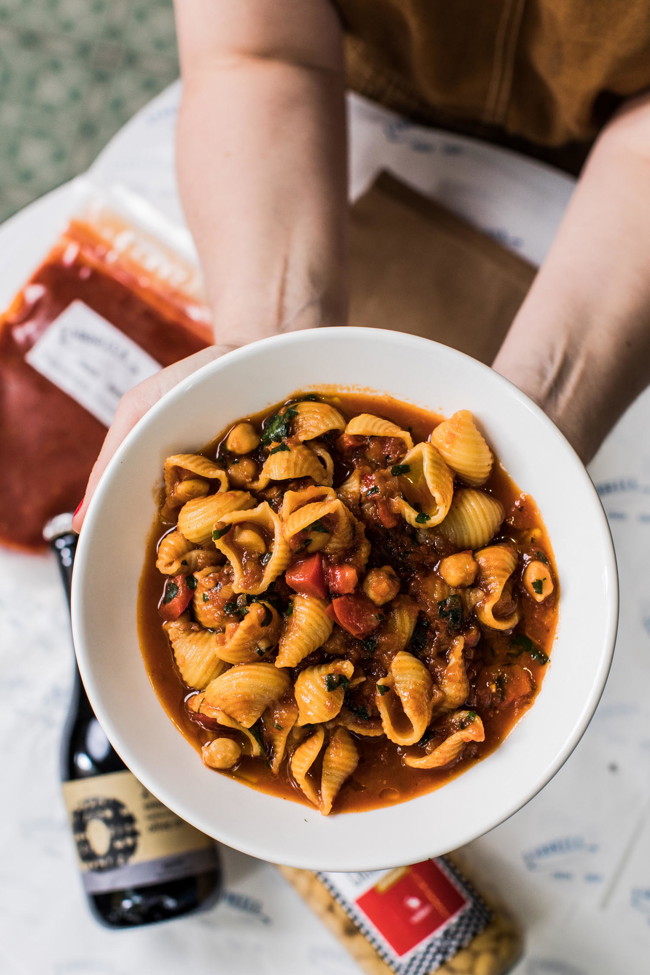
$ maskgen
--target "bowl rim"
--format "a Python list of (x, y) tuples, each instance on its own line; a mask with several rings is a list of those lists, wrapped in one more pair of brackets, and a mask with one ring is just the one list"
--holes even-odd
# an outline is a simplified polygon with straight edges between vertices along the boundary
[[(184, 797), (170, 796), (157, 780), (155, 770), (151, 765), (143, 765), (120, 731), (119, 720), (104, 701), (93, 675), (93, 665), (84, 600), (88, 567), (93, 556), (93, 542), (105, 499), (110, 492), (113, 476), (159, 415), (168, 411), (194, 387), (209, 382), (234, 363), (254, 360), (271, 349), (281, 350), (289, 345), (308, 347), (323, 341), (357, 342), (360, 338), (390, 345), (398, 342), (404, 350), (437, 354), (490, 376), (489, 381), (522, 406), (540, 423), (569, 461), (585, 492), (592, 500), (603, 561), (604, 585), (608, 599), (604, 606), (605, 622), (598, 665), (589, 690), (575, 719), (572, 732), (540, 775), (535, 785), (501, 808), (499, 814), (481, 822), (480, 828), (456, 829), (451, 847), (447, 842), (444, 849), (432, 841), (429, 856), (440, 855), (478, 838), (509, 818), (542, 790), (565, 763), (586, 731), (603, 692), (612, 663), (618, 620), (619, 598), (616, 559), (611, 533), (600, 499), (586, 469), (565, 437), (538, 405), (512, 383), (483, 363), (464, 353), (431, 340), (396, 331), (356, 326), (337, 326), (275, 335), (227, 352), (202, 366), (164, 394), (126, 436), (109, 462), (90, 503), (78, 545), (72, 581), (72, 628), (79, 669), (93, 710), (116, 751), (146, 788), (182, 818), (217, 840), (258, 858), (307, 869), (332, 871), (371, 870), (402, 865), (404, 858), (388, 854), (368, 855), (351, 863), (347, 853), (344, 860), (315, 850), (313, 855), (279, 854), (267, 837), (226, 835), (194, 810)], [(402, 807), (437, 793), (433, 791), (397, 805)], [(341, 818), (370, 815), (376, 810), (342, 814)]]

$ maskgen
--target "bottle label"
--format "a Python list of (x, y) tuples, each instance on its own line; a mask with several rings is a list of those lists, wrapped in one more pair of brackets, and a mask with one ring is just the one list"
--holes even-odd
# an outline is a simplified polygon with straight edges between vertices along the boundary
[(369, 872), (336, 873), (320, 872), (317, 876), (385, 962), (399, 975), (422, 975), (433, 972), (471, 942), (476, 935), (485, 928), (492, 918), (491, 911), (451, 863), (440, 857), (397, 869)]
[(160, 364), (121, 331), (81, 301), (75, 300), (54, 320), (25, 356), (29, 365), (73, 399), (106, 426), (110, 426), (120, 399), (130, 388), (160, 369)]
[(63, 784), (64, 798), (68, 811), (84, 886), (88, 893), (102, 893), (131, 887), (146, 886), (215, 869), (217, 858), (214, 842), (171, 812), (143, 787), (129, 770), (122, 771), (70, 781)]

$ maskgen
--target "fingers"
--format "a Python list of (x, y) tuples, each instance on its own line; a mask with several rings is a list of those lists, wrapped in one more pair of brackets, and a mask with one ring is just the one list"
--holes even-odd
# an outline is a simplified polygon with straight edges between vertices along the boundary
[(207, 363), (232, 350), (234, 346), (217, 345), (208, 348), (162, 370), (131, 389), (121, 400), (112, 423), (90, 475), (83, 500), (74, 515), (73, 524), (74, 531), (80, 532), (89, 505), (102, 475), (113, 455), (128, 433), (153, 405), (168, 391), (189, 375)]

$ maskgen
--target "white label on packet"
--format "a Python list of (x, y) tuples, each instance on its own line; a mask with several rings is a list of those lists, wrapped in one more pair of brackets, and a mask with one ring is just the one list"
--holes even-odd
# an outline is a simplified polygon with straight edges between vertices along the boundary
[(30, 366), (71, 397), (108, 428), (111, 423), (121, 396), (135, 385), (160, 369), (160, 364), (117, 328), (81, 301), (77, 300), (72, 302), (50, 326), (24, 357)]

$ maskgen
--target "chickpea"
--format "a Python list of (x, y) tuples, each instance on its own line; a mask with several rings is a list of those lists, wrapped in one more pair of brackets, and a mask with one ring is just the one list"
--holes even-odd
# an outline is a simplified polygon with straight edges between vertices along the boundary
[(250, 527), (241, 527), (235, 529), (234, 538), (238, 546), (245, 549), (249, 552), (262, 555), (266, 553), (267, 547), (262, 535), (254, 528)]
[(529, 563), (524, 570), (523, 579), (523, 584), (526, 591), (536, 602), (541, 602), (547, 598), (554, 590), (554, 586), (549, 566), (538, 560)]
[(447, 584), (454, 588), (465, 587), (469, 586), (474, 582), (478, 569), (478, 565), (470, 551), (460, 552), (442, 559), (439, 568), (440, 574)]
[(246, 487), (256, 479), (258, 472), (257, 465), (252, 458), (244, 458), (235, 463), (228, 464), (227, 472), (230, 484), (235, 487)]
[(214, 769), (228, 769), (237, 764), (242, 754), (242, 749), (238, 742), (233, 739), (224, 737), (225, 738), (218, 738), (204, 745), (202, 749), (202, 757), (205, 764)]
[(252, 424), (248, 422), (242, 422), (235, 425), (228, 435), (226, 442), (226, 448), (233, 453), (240, 455), (248, 453), (256, 448), (260, 444), (260, 439), (259, 435)]
[(371, 569), (365, 577), (362, 586), (363, 591), (375, 605), (381, 606), (395, 598), (399, 592), (400, 586), (399, 580), (393, 569), (389, 566), (385, 566), (381, 568)]

